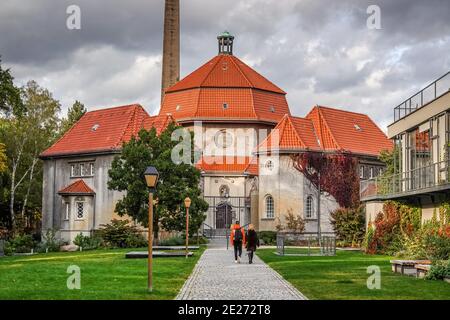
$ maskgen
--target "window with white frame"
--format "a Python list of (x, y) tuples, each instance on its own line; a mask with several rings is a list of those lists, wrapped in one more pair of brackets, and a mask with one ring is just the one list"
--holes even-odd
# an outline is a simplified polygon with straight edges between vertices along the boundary
[(308, 195), (306, 200), (305, 211), (305, 215), (307, 219), (312, 219), (314, 216), (314, 206), (313, 197), (310, 195)]
[(360, 179), (364, 179), (364, 171), (365, 169), (363, 165), (360, 165)]
[(272, 196), (271, 195), (267, 195), (265, 199), (265, 212), (266, 218), (274, 218), (274, 201)]
[(94, 162), (90, 161), (91, 162), (86, 162), (72, 163), (70, 166), (70, 175), (72, 178), (77, 177), (90, 177), (94, 175), (95, 171), (95, 166)]
[(84, 202), (82, 201), (77, 201), (76, 204), (76, 215), (77, 219), (84, 219), (85, 213), (85, 209)]
[(69, 202), (65, 202), (65, 220), (69, 220), (70, 214), (70, 204)]
[(374, 178), (374, 168), (372, 167), (370, 167), (370, 179)]

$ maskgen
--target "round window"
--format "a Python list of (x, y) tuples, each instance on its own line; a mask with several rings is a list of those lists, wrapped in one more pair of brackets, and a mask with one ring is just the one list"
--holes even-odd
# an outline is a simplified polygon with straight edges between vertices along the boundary
[(226, 148), (231, 146), (233, 142), (233, 135), (225, 130), (221, 130), (216, 133), (214, 138), (216, 146), (220, 148)]
[(274, 167), (274, 163), (270, 160), (268, 160), (265, 164), (265, 168), (269, 170), (270, 171), (272, 171)]

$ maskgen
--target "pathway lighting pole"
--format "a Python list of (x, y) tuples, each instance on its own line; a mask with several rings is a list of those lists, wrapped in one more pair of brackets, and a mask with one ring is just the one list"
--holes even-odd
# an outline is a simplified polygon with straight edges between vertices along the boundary
[(191, 203), (191, 199), (188, 197), (186, 197), (184, 201), (185, 206), (186, 210), (186, 235), (185, 248), (185, 252), (186, 260), (188, 257), (188, 252), (189, 234), (189, 210)]
[(153, 256), (152, 258), (153, 250), (153, 193), (155, 192), (157, 183), (158, 182), (159, 174), (155, 167), (148, 167), (144, 174), (147, 185), (149, 189), (149, 200), (148, 207), (149, 205), (148, 222), (148, 292), (152, 292), (153, 288), (153, 281), (152, 270)]

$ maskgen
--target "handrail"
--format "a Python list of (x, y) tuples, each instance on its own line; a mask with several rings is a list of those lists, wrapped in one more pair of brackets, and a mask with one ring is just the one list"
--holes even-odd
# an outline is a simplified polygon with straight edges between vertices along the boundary
[[(444, 94), (450, 91), (450, 71), (445, 74), (433, 82), (402, 102), (398, 106), (394, 108), (394, 122), (395, 122), (405, 117), (414, 111), (420, 108)], [(442, 85), (443, 83), (444, 87), (438, 90), (438, 85)], [(427, 94), (431, 94), (429, 99), (426, 96)], [(413, 101), (417, 105), (413, 106)], [(448, 82), (448, 86), (446, 86), (446, 82)]]
[(387, 196), (400, 195), (409, 192), (419, 191), (425, 189), (450, 184), (450, 160), (445, 160), (403, 172), (384, 177), (382, 176), (367, 180), (361, 181), (360, 186), (360, 197), (362, 200), (379, 196)]

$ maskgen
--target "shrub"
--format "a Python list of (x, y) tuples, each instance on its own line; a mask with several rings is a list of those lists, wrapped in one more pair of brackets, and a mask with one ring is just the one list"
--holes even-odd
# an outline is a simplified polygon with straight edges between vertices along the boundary
[(430, 269), (425, 278), (427, 280), (441, 280), (445, 278), (446, 277), (450, 277), (450, 260), (447, 262), (441, 262), (443, 261), (438, 262), (434, 262)]
[(269, 245), (276, 245), (277, 232), (273, 231), (260, 231), (259, 233), (258, 231), (258, 236), (262, 244)]
[(137, 227), (130, 225), (128, 220), (119, 220), (113, 219), (110, 224), (102, 225), (102, 229), (98, 230), (98, 234), (103, 240), (107, 246), (112, 247), (124, 248), (131, 247), (142, 247), (147, 245), (147, 242), (140, 232)]
[(97, 249), (102, 246), (102, 239), (98, 236), (88, 237), (90, 236), (85, 236), (81, 233), (75, 237), (73, 243), (84, 250), (93, 250)]
[(4, 250), (6, 255), (10, 255), (13, 253), (27, 253), (31, 252), (32, 249), (34, 249), (36, 244), (31, 235), (30, 235), (24, 234), (26, 235), (16, 235), (13, 239), (9, 239), (11, 240), (5, 242), (5, 245)]
[(343, 246), (359, 247), (364, 239), (365, 231), (365, 215), (364, 208), (365, 207), (361, 206), (355, 209), (340, 208), (332, 212), (331, 215), (332, 218), (331, 223), (338, 239), (339, 239), (339, 243)]
[[(162, 246), (180, 246), (185, 245), (185, 237), (183, 236), (175, 236), (177, 237), (173, 237), (159, 241), (159, 245)], [(199, 244), (206, 244), (209, 242), (207, 238), (203, 237), (199, 237)], [(189, 238), (189, 243), (190, 245), (197, 244), (197, 237), (193, 237)]]
[(63, 241), (57, 239), (56, 237), (57, 231), (54, 229), (48, 229), (45, 234), (43, 238), (43, 240), (38, 246), (38, 252), (46, 252), (47, 250), (50, 252), (56, 252), (60, 251), (60, 246), (63, 245)]
[(294, 215), (292, 209), (289, 209), (287, 214), (285, 215), (286, 223), (286, 229), (292, 232), (296, 232), (301, 233), (305, 230), (305, 222), (302, 217), (298, 215)]

